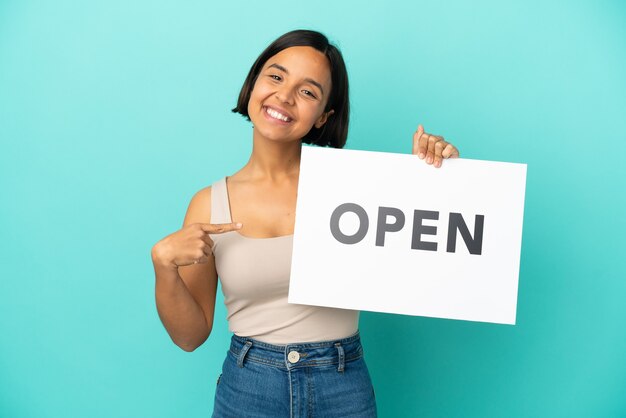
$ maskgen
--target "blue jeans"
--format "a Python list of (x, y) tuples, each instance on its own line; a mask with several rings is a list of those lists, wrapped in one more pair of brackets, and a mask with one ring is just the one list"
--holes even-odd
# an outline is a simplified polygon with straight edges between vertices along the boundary
[(216, 388), (213, 418), (269, 417), (274, 418), (336, 417), (369, 418), (377, 416), (373, 385), (364, 359), (359, 333), (343, 339), (310, 343), (297, 343), (285, 345), (273, 345), (249, 338), (233, 335)]

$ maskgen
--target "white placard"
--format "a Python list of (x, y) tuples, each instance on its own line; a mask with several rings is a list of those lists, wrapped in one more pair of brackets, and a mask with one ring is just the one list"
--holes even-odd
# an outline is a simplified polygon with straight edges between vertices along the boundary
[(288, 302), (293, 303), (382, 312), (508, 324), (515, 324), (526, 173), (526, 164), (521, 164), (459, 159), (445, 160), (439, 170), (427, 164), (415, 155), (332, 149), (304, 146), (302, 152), (294, 236), (291, 275)]

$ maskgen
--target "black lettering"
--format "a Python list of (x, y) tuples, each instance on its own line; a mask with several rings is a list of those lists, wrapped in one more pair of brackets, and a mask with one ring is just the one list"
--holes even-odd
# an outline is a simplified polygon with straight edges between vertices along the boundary
[(448, 232), (447, 251), (454, 253), (456, 249), (456, 244), (457, 230), (460, 231), (461, 235), (470, 254), (481, 255), (482, 250), (482, 246), (484, 223), (484, 215), (475, 215), (474, 236), (472, 237), (466, 224), (461, 214), (459, 213), (450, 213), (449, 218)]
[[(379, 207), (377, 225), (376, 242), (375, 246), (384, 246), (385, 236), (385, 232), (396, 232), (401, 230), (405, 223), (405, 215), (401, 210), (391, 207)], [(395, 218), (395, 222), (390, 224), (386, 222), (388, 216), (392, 216)]]
[(439, 212), (435, 211), (418, 210), (414, 210), (414, 217), (412, 238), (411, 247), (413, 249), (420, 250), (437, 251), (437, 242), (425, 242), (421, 240), (421, 235), (436, 235), (437, 226), (429, 226), (423, 225), (422, 221), (425, 219), (429, 219), (438, 220), (439, 216)]
[[(338, 206), (333, 212), (330, 219), (330, 230), (335, 239), (344, 244), (354, 244), (359, 242), (366, 236), (369, 226), (369, 220), (366, 212), (360, 205), (353, 203), (345, 203)], [(350, 236), (343, 233), (339, 227), (339, 221), (342, 215), (347, 212), (354, 212), (359, 218), (360, 223), (359, 228), (355, 234)]]

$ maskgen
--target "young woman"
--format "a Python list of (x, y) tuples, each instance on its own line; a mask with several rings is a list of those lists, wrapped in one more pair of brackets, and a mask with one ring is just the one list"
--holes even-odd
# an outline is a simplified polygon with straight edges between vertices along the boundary
[[(358, 331), (358, 311), (287, 303), (292, 243), (302, 143), (342, 148), (346, 141), (349, 117), (348, 78), (342, 54), (319, 32), (299, 30), (280, 36), (257, 59), (246, 78), (234, 111), (248, 118), (253, 124), (253, 150), (248, 162), (241, 170), (197, 192), (190, 202), (182, 228), (158, 242), (152, 250), (156, 279), (156, 302), (159, 315), (172, 340), (185, 351), (193, 351), (209, 337), (212, 328), (218, 275), (221, 280), (232, 338), (216, 389), (214, 417), (376, 417), (374, 392), (363, 354)], [(420, 125), (413, 137), (413, 153), (438, 168), (443, 159), (458, 156), (458, 150), (439, 136), (427, 134)]]

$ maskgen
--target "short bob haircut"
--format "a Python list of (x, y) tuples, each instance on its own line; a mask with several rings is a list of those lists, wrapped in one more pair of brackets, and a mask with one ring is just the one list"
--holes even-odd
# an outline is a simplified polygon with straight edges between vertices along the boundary
[(309, 46), (323, 53), (327, 58), (330, 64), (332, 89), (324, 111), (328, 113), (332, 108), (335, 112), (329, 116), (325, 124), (319, 129), (314, 126), (302, 139), (304, 143), (322, 146), (328, 146), (342, 149), (346, 142), (349, 122), (349, 92), (347, 70), (341, 53), (336, 46), (330, 44), (326, 36), (318, 32), (309, 30), (294, 30), (279, 37), (264, 50), (251, 67), (240, 92), (236, 107), (232, 109), (233, 113), (238, 113), (250, 120), (247, 108), (251, 93), (260, 72), (268, 59), (286, 48), (297, 46)]

